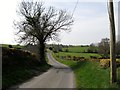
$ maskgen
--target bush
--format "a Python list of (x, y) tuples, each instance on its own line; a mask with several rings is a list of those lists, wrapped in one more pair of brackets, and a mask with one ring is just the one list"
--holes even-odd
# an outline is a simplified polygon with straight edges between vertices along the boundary
[(120, 58), (120, 55), (117, 55), (116, 58)]
[(53, 50), (53, 48), (51, 47), (48, 48), (51, 50)]
[(103, 68), (108, 68), (110, 65), (110, 59), (101, 59), (100, 62), (100, 66)]
[(13, 48), (12, 45), (8, 45), (9, 48)]
[(3, 47), (5, 48), (2, 48), (3, 53), (2, 54), (2, 64), (4, 68), (7, 67), (14, 66), (18, 66), (16, 65), (20, 66), (23, 65), (21, 66), (26, 65), (32, 65), (39, 62), (37, 59), (35, 54), (28, 51), (24, 51), (12, 48), (11, 49), (7, 48)]
[(116, 62), (117, 67), (120, 67), (120, 60), (117, 59)]
[(69, 50), (67, 49), (65, 49), (65, 52), (69, 52)]
[(57, 50), (53, 50), (54, 53), (58, 53), (58, 51)]
[(51, 66), (41, 64), (36, 58), (36, 55), (35, 54), (28, 51), (25, 51), (12, 48), (5, 48), (5, 47), (1, 50), (3, 51), (2, 56), (2, 72), (3, 70), (2, 75), (2, 88), (5, 89), (9, 88), (10, 86), (15, 85), (19, 83), (21, 83), (28, 79), (29, 79), (34, 76), (37, 75), (38, 75), (42, 72), (48, 69)]
[[(110, 59), (101, 59), (100, 61), (100, 65), (102, 68), (106, 68), (110, 67)], [(116, 66), (119, 67), (120, 67), (120, 60), (117, 59), (116, 62)]]
[(97, 57), (95, 56), (90, 56), (91, 59), (97, 59)]

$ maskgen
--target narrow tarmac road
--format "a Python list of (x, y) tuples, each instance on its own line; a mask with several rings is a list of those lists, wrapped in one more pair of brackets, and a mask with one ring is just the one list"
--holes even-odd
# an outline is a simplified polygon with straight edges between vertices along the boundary
[(54, 59), (50, 53), (47, 53), (47, 56), (49, 60), (49, 62), (53, 67), (46, 72), (41, 75), (35, 77), (29, 81), (22, 84), (17, 88), (75, 88), (75, 84), (73, 71), (67, 66), (60, 63)]

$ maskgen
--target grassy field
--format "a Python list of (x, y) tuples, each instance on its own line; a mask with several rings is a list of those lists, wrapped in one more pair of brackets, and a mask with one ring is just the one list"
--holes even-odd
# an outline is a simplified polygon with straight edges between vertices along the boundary
[[(109, 77), (110, 79), (109, 74), (109, 67), (108, 69), (104, 69), (100, 67), (99, 62), (92, 62), (88, 61), (78, 62), (74, 61), (62, 60), (56, 57), (54, 53), (53, 54), (54, 58), (60, 62), (71, 67), (73, 70), (75, 75), (76, 83), (77, 88), (120, 88), (120, 84), (112, 85), (112, 87), (109, 83), (110, 80)], [(117, 69), (118, 73), (118, 78), (120, 81), (120, 68)]]
[[(87, 52), (87, 51), (89, 48), (89, 46), (68, 46), (70, 47), (66, 47), (62, 49), (64, 53), (65, 52), (67, 48), (68, 52), (81, 53)], [(92, 47), (92, 49), (94, 49), (98, 50), (98, 47)]]
[(83, 46), (75, 46), (71, 47), (61, 49), (63, 50), (64, 52), (67, 48), (69, 52), (73, 52), (77, 53), (82, 52), (80, 53), (87, 51), (87, 49), (90, 47), (86, 46), (82, 47)]
[[(102, 58), (100, 57), (102, 56), (97, 53), (86, 53), (87, 49), (88, 51), (89, 46), (71, 46), (73, 47), (69, 46), (71, 47), (66, 47), (61, 49), (64, 51), (56, 53), (56, 55), (60, 57), (63, 56), (68, 56), (75, 57), (73, 56), (78, 57), (84, 57), (86, 59), (90, 59), (92, 55), (93, 56), (97, 58)], [(68, 49), (67, 53), (66, 50), (66, 49)], [(97, 50), (97, 47), (93, 47), (96, 48)]]
[[(79, 62), (71, 60), (64, 60), (56, 56), (59, 56), (57, 55), (62, 56), (66, 56), (68, 55), (73, 56), (77, 56), (84, 57), (88, 59), (90, 59), (90, 56), (102, 57), (99, 54), (95, 53), (84, 53), (82, 52), (88, 48), (89, 47), (70, 47), (70, 51), (66, 52), (52, 53), (54, 58), (60, 62), (67, 65), (71, 67), (74, 72), (76, 81), (76, 84), (77, 88), (120, 88), (120, 83), (117, 84), (117, 83), (113, 85), (110, 85), (110, 76), (109, 71), (110, 73), (110, 68), (104, 69), (100, 67), (100, 63), (98, 62), (93, 62), (88, 60), (86, 61), (79, 61)], [(118, 68), (117, 71), (118, 77), (119, 82), (120, 80), (120, 68)], [(67, 48), (63, 48), (64, 50)], [(69, 50), (69, 47), (68, 48)]]
[[(17, 45), (12, 45), (13, 48), (23, 48), (25, 46)], [(10, 44), (0, 44), (0, 46), (5, 47), (7, 47), (8, 48)]]
[(63, 56), (75, 56), (79, 57), (77, 56), (84, 57), (87, 59), (90, 59), (90, 56), (95, 56), (99, 58), (102, 57), (98, 54), (94, 53), (78, 53), (72, 52), (74, 53), (70, 52), (58, 52), (60, 53), (56, 53), (56, 55)]

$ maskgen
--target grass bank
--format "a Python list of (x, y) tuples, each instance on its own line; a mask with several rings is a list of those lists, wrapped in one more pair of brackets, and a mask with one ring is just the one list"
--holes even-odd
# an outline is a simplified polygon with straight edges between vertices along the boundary
[(21, 50), (15, 49), (3, 48), (3, 51), (2, 56), (3, 54), (2, 61), (2, 89), (6, 89), (10, 87), (21, 83), (37, 75), (39, 75), (44, 72), (48, 70), (51, 66), (47, 64), (41, 64), (41, 62), (35, 58), (35, 55), (29, 52), (26, 52)]
[[(99, 64), (99, 62), (84, 61), (80, 62), (73, 61), (71, 60), (72, 61), (66, 60), (61, 60), (61, 59), (56, 57), (55, 53), (52, 53), (53, 57), (60, 62), (67, 65), (71, 67), (74, 72), (76, 80), (76, 84), (77, 88), (120, 88), (120, 85), (118, 84), (112, 85), (112, 87), (109, 83), (110, 80), (109, 77), (110, 79), (109, 74), (109, 68), (107, 69), (102, 69)], [(118, 75), (120, 81), (120, 68), (118, 68)]]

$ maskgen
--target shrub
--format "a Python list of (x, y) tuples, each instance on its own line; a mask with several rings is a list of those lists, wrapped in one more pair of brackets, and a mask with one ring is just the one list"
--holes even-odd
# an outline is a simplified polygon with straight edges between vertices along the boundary
[(77, 57), (77, 61), (84, 61), (86, 59), (83, 57)]
[(116, 58), (120, 58), (120, 55), (117, 55)]
[[(110, 67), (110, 59), (101, 59), (100, 61), (100, 65), (102, 68), (106, 68)], [(120, 67), (120, 60), (117, 59), (116, 62), (116, 66), (119, 67)]]
[(90, 56), (91, 59), (97, 59), (97, 57), (95, 56)]
[(38, 75), (42, 72), (49, 68), (51, 66), (41, 64), (36, 58), (36, 55), (35, 54), (28, 51), (25, 51), (12, 48), (2, 48), (3, 53), (2, 54), (2, 72), (3, 70), (2, 75), (2, 86), (3, 90), (5, 89), (5, 90), (11, 86), (14, 85), (21, 83), (28, 79), (29, 79), (33, 76)]
[(69, 50), (67, 49), (65, 49), (65, 52), (69, 52)]
[(12, 45), (8, 45), (9, 48), (13, 48)]
[(117, 59), (116, 62), (117, 67), (120, 67), (120, 60)]
[(67, 60), (71, 60), (73, 58), (69, 55), (67, 55)]
[(28, 51), (24, 51), (12, 48), (11, 49), (7, 48), (3, 47), (5, 48), (2, 48), (3, 53), (2, 54), (2, 63), (4, 67), (13, 66), (21, 65), (25, 64), (32, 65), (36, 63), (38, 63), (38, 61), (35, 54)]
[(59, 55), (56, 55), (57, 58), (59, 58)]
[(89, 53), (93, 53), (93, 50), (88, 49), (87, 52)]
[(48, 48), (51, 50), (53, 50), (53, 48), (51, 47)]
[(73, 56), (73, 60), (76, 61), (76, 56)]
[(100, 62), (100, 66), (103, 68), (108, 68), (110, 65), (110, 59), (101, 59)]

